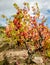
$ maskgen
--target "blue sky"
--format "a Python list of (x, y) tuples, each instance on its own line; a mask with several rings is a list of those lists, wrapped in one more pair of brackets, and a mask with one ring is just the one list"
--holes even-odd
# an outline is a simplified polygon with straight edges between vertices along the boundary
[(5, 19), (3, 19), (1, 18), (1, 14), (5, 14), (8, 18), (9, 17), (14, 14), (16, 13), (16, 9), (13, 7), (13, 3), (17, 3), (22, 9), (23, 5), (22, 3), (25, 2), (29, 2), (31, 7), (33, 4), (34, 6), (34, 3), (38, 2), (39, 7), (41, 12), (41, 15), (43, 15), (47, 18), (47, 22), (45, 23), (47, 23), (49, 28), (50, 28), (50, 0), (0, 0), (0, 25), (3, 24), (1, 25), (6, 25), (6, 23)]

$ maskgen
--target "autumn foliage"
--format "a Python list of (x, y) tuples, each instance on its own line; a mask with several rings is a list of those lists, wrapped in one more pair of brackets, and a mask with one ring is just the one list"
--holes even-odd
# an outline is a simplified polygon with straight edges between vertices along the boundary
[[(45, 25), (43, 24), (46, 22), (46, 18), (44, 16), (40, 19), (40, 11), (37, 3), (34, 5), (36, 5), (36, 9), (33, 5), (32, 10), (33, 14), (32, 12), (33, 16), (29, 14), (30, 9), (29, 4), (30, 3), (24, 3), (24, 8), (20, 8), (17, 4), (14, 4), (15, 9), (16, 7), (17, 12), (14, 16), (13, 14), (14, 19), (13, 17), (13, 21), (12, 21), (6, 26), (6, 30), (4, 31), (6, 31), (6, 35), (11, 38), (12, 38), (12, 35), (14, 38), (14, 35), (16, 39), (17, 38), (16, 42), (20, 42), (20, 44), (24, 44), (24, 41), (29, 43), (28, 45), (28, 47), (30, 43), (31, 44), (33, 44), (35, 48), (40, 48), (38, 47), (43, 46), (47, 48), (48, 48), (47, 45), (50, 44), (50, 32), (49, 28)], [(39, 19), (40, 21), (40, 23), (38, 23), (38, 21)]]

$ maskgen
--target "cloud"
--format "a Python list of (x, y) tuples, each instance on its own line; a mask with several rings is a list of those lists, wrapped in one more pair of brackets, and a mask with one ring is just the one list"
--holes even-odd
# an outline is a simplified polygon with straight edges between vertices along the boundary
[(38, 2), (39, 6), (40, 9), (43, 14), (44, 11), (44, 13), (48, 12), (45, 10), (50, 10), (50, 0), (0, 0), (0, 14), (4, 13), (5, 14), (9, 16), (12, 14), (14, 14), (16, 11), (14, 7), (13, 8), (13, 3), (17, 3), (20, 7), (24, 6), (21, 4), (25, 1), (30, 3), (30, 5), (32, 5), (36, 2)]
[(35, 1), (31, 2), (31, 6), (32, 5), (37, 2), (39, 6), (41, 14), (43, 14), (45, 16), (49, 16), (50, 14), (47, 13), (50, 13), (50, 12), (46, 11), (49, 10), (50, 10), (50, 0), (33, 0)]
[[(41, 15), (43, 15), (47, 17), (50, 17), (50, 0), (0, 0), (0, 15), (3, 14), (7, 15), (8, 17), (11, 16), (11, 15), (16, 13), (16, 9), (13, 7), (13, 3), (17, 3), (22, 9), (23, 6), (23, 2), (29, 2), (31, 6), (35, 4), (37, 2), (39, 6), (41, 13)], [(4, 21), (2, 20), (0, 20), (2, 22)], [(31, 13), (31, 12), (30, 11), (30, 13)], [(0, 17), (0, 19), (1, 19), (1, 18)], [(3, 24), (4, 23), (2, 23), (2, 24)]]

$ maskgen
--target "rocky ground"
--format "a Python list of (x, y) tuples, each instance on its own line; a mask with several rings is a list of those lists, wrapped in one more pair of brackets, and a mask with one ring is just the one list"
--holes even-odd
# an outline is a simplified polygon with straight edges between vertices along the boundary
[[(6, 44), (2, 42), (2, 44), (0, 39), (0, 65), (3, 65), (3, 63), (5, 59), (5, 56), (8, 62), (10, 63), (9, 65), (14, 65), (14, 62), (17, 62), (17, 65), (19, 63), (19, 65), (50, 65), (50, 58), (44, 56), (43, 53), (38, 51), (35, 54), (32, 54), (32, 61), (33, 61), (33, 63), (29, 64), (29, 62), (31, 60), (27, 59), (29, 56), (28, 56), (28, 50), (26, 50), (26, 48), (22, 47), (15, 46), (13, 45), (11, 46), (11, 44), (10, 45), (6, 43)], [(27, 62), (26, 61), (27, 60)], [(28, 63), (27, 63), (28, 62)]]
[[(4, 56), (6, 56), (8, 61), (10, 64), (18, 61), (18, 62), (22, 63), (18, 65), (24, 65), (25, 61), (25, 60), (28, 56), (27, 50), (16, 51), (16, 50), (11, 49), (11, 50), (0, 52), (0, 62), (2, 60), (3, 61), (4, 60)], [(39, 56), (34, 54), (32, 60), (35, 62), (31, 65), (50, 65), (50, 59), (48, 60), (47, 58), (46, 60), (42, 57), (44, 56)], [(45, 62), (45, 63), (44, 64), (44, 62)], [(27, 64), (26, 63), (26, 65), (27, 65)], [(30, 64), (29, 63), (29, 65), (30, 65)]]

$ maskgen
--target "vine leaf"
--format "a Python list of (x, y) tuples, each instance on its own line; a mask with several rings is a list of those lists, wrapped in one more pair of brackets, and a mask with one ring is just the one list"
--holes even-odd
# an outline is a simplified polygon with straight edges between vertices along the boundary
[(17, 9), (19, 9), (19, 6), (15, 3), (12, 5)]
[(2, 18), (6, 18), (6, 17), (3, 13), (1, 16)]

